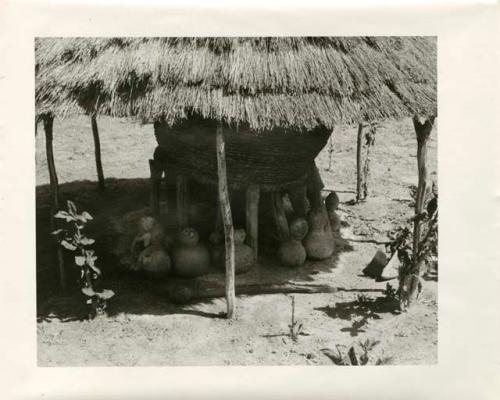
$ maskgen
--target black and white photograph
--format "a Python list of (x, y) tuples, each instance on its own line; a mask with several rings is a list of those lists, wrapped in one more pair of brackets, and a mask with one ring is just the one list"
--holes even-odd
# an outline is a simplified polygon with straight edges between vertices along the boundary
[(500, 235), (500, 101), (500, 8), (496, 0), (370, 1), (272, 0), (235, 1), (225, 0), (0, 0), (0, 309), (2, 314), (0, 384), (1, 400), (154, 400), (158, 399), (211, 400), (345, 400), (497, 400), (500, 393), (500, 249), (497, 242)]
[(38, 366), (145, 366), (308, 365), (355, 366), (436, 364), (438, 349), (438, 324), (437, 37), (427, 36), (370, 36), (296, 37), (43, 37), (35, 38), (36, 242), (37, 358)]

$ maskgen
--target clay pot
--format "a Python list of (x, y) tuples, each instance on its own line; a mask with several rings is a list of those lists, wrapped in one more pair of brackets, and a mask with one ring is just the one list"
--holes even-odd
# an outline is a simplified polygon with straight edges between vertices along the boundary
[(327, 210), (321, 209), (311, 209), (308, 214), (309, 233), (305, 237), (303, 242), (308, 258), (315, 260), (321, 260), (330, 257), (334, 251), (334, 239), (326, 211)]
[(278, 258), (283, 265), (292, 267), (296, 267), (304, 264), (307, 255), (304, 247), (301, 241), (302, 241), (308, 232), (308, 226), (307, 221), (303, 218), (297, 218), (292, 220), (289, 226), (290, 232), (290, 239), (287, 241), (281, 244), (278, 250)]
[(210, 255), (208, 249), (200, 243), (198, 233), (192, 228), (185, 228), (179, 235), (178, 239), (179, 243), (174, 247), (172, 254), (174, 272), (179, 276), (184, 277), (194, 277), (202, 275), (208, 271), (210, 262)]
[(337, 192), (331, 192), (326, 198), (325, 200), (325, 204), (327, 211), (335, 211), (338, 207), (339, 203), (339, 199), (337, 194), (335, 193)]
[(339, 198), (335, 192), (331, 192), (325, 199), (325, 206), (328, 214), (328, 218), (330, 222), (330, 225), (332, 232), (337, 232), (340, 230), (341, 222), (340, 218), (336, 212), (339, 202)]
[[(252, 248), (244, 243), (246, 237), (246, 233), (244, 229), (236, 229), (234, 233), (235, 247), (235, 273), (240, 274), (246, 272), (255, 265), (255, 260)], [(220, 269), (225, 271), (225, 248), (222, 235), (217, 233), (212, 233), (209, 238), (211, 245), (211, 258), (213, 265)]]
[(138, 269), (151, 278), (162, 278), (168, 275), (171, 270), (171, 261), (169, 256), (160, 244), (153, 244), (142, 251), (139, 255), (137, 261), (137, 269)]
[(254, 254), (252, 248), (244, 243), (246, 236), (246, 231), (243, 229), (236, 229), (234, 233), (235, 245), (235, 273), (238, 274), (246, 272), (252, 268), (255, 264), (255, 259)]

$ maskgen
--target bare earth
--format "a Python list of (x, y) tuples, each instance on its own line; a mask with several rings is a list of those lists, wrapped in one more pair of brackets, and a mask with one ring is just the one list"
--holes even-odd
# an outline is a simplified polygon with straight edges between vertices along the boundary
[[(36, 139), (37, 220), (38, 362), (40, 366), (252, 365), (334, 365), (323, 349), (333, 349), (337, 345), (350, 346), (366, 339), (381, 341), (371, 353), (371, 360), (384, 359), (390, 364), (431, 364), (437, 362), (437, 281), (427, 280), (420, 300), (408, 313), (399, 314), (382, 300), (386, 283), (378, 283), (360, 274), (380, 246), (363, 240), (387, 240), (387, 233), (412, 216), (408, 186), (417, 183), (416, 142), (411, 121), (392, 122), (380, 127), (373, 150), (369, 183), (370, 195), (367, 201), (356, 205), (347, 204), (354, 196), (356, 127), (335, 131), (332, 171), (327, 171), (328, 153), (326, 148), (317, 159), (326, 188), (338, 191), (341, 199), (340, 214), (344, 223), (337, 241), (337, 254), (323, 262), (309, 262), (299, 270), (287, 270), (279, 266), (272, 256), (264, 256), (256, 270), (237, 276), (237, 282), (302, 283), (327, 284), (337, 289), (335, 293), (295, 294), (295, 317), (304, 327), (296, 342), (290, 338), (291, 298), (284, 294), (237, 296), (237, 319), (230, 321), (220, 317), (226, 308), (224, 299), (207, 300), (183, 306), (171, 304), (160, 282), (141, 280), (118, 269), (116, 258), (106, 252), (118, 237), (112, 231), (112, 222), (126, 213), (148, 206), (148, 160), (152, 155), (155, 143), (151, 125), (139, 126), (124, 120), (101, 118), (99, 122), (105, 176), (109, 178), (106, 193), (100, 197), (95, 190), (95, 170), (90, 122), (87, 118), (76, 118), (55, 123), (55, 154), (63, 200), (69, 198), (96, 217), (95, 225), (88, 228), (98, 242), (96, 249), (109, 287), (118, 294), (109, 302), (109, 317), (89, 321), (82, 318), (82, 299), (78, 297), (76, 288), (64, 296), (58, 295), (53, 252), (48, 234), (49, 196), (44, 137), (41, 129)], [(436, 135), (433, 131), (429, 151), (431, 179), (436, 179), (437, 160)], [(223, 282), (223, 274), (214, 270), (205, 281)]]

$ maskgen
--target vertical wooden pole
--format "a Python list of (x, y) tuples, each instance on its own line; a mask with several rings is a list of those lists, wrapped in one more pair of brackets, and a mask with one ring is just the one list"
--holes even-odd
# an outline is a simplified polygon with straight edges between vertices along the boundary
[(427, 145), (434, 122), (435, 117), (431, 117), (427, 119), (422, 124), (416, 116), (413, 120), (413, 122), (417, 138), (417, 152), (418, 174), (418, 183), (415, 207), (415, 213), (413, 239), (413, 253), (414, 255), (412, 272), (418, 276), (420, 267), (417, 255), (419, 254), (420, 246), (421, 224), (421, 219), (419, 218), (422, 213), (424, 204), (427, 185), (427, 179), (428, 175), (427, 168)]
[(225, 258), (226, 280), (227, 318), (233, 318), (235, 314), (235, 252), (234, 231), (227, 178), (225, 147), (225, 142), (221, 124), (219, 123), (217, 127), (216, 134), (217, 163), (218, 173), (218, 191), (225, 236)]
[(187, 181), (186, 177), (182, 175), (178, 175), (176, 182), (176, 199), (178, 223), (180, 230), (186, 227), (188, 223), (188, 194)]
[(278, 192), (274, 192), (271, 194), (272, 206), (272, 212), (274, 220), (276, 225), (279, 238), (281, 242), (287, 241), (290, 237), (289, 227), (284, 208), (282, 193)]
[(103, 192), (105, 188), (104, 176), (103, 172), (101, 156), (101, 151), (99, 134), (96, 117), (96, 113), (94, 111), (91, 115), (91, 123), (94, 142), (96, 167), (98, 178), (98, 188), (100, 192)]
[(247, 188), (246, 195), (246, 223), (247, 243), (253, 250), (255, 260), (257, 260), (258, 254), (258, 211), (260, 196), (260, 187), (257, 185), (251, 185)]
[(356, 158), (357, 176), (356, 199), (358, 203), (362, 198), (362, 181), (363, 183), (362, 174), (361, 158), (362, 150), (362, 142), (363, 128), (363, 124), (359, 123), (358, 127), (357, 138), (357, 149)]
[[(46, 154), (49, 173), (51, 192), (51, 210), (50, 223), (51, 231), (55, 230), (56, 226), (54, 216), (57, 212), (59, 208), (59, 193), (58, 180), (53, 153), (53, 115), (48, 115), (43, 118), (43, 123), (46, 141)], [(62, 250), (59, 245), (56, 245), (60, 289), (64, 291), (66, 290), (66, 281), (63, 255)]]

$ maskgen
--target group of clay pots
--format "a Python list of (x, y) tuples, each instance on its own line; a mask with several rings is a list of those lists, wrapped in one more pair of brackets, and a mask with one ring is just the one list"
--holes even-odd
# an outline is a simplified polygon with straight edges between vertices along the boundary
[[(206, 274), (211, 264), (224, 271), (225, 265), (225, 249), (221, 233), (211, 233), (209, 240), (211, 245), (210, 249), (199, 240), (199, 236), (195, 228), (187, 227), (182, 229), (175, 240), (164, 234), (159, 223), (150, 217), (141, 218), (138, 234), (132, 245), (132, 250), (136, 255), (136, 262), (132, 269), (139, 271), (152, 278), (163, 278), (172, 272), (177, 276), (185, 278), (192, 278)], [(254, 253), (251, 248), (244, 243), (246, 234), (244, 229), (235, 229), (235, 243), (236, 273), (242, 273), (248, 271), (255, 263)]]
[(278, 257), (281, 263), (286, 266), (295, 267), (303, 265), (307, 258), (313, 260), (321, 260), (331, 257), (334, 251), (334, 237), (333, 232), (337, 232), (340, 227), (340, 219), (336, 212), (339, 202), (337, 194), (332, 191), (325, 200), (325, 207), (311, 209), (307, 215), (307, 219), (299, 217), (291, 220), (289, 224), (290, 238), (282, 243), (278, 250)]

